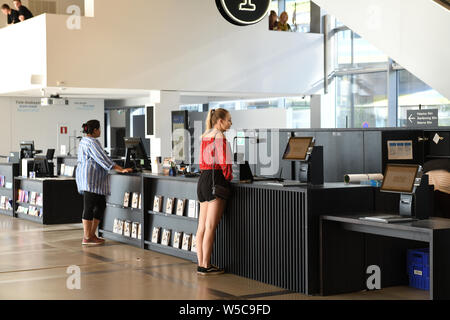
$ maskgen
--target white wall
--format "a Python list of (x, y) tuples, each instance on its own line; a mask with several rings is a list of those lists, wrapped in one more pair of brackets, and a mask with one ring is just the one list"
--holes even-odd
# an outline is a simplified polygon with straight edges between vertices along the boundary
[(95, 18), (83, 18), (80, 31), (66, 29), (66, 16), (48, 15), (48, 87), (55, 86), (58, 81), (64, 81), (66, 86), (82, 88), (107, 88), (171, 90), (212, 92), (234, 92), (296, 94), (306, 94), (323, 76), (323, 35), (292, 33), (270, 32), (265, 20), (255, 26), (239, 27), (229, 24), (219, 13), (213, 0), (192, 0), (188, 1), (170, 0), (161, 1), (133, 0), (132, 14), (125, 14), (121, 0), (95, 0)]
[(357, 0), (315, 0), (316, 3), (339, 20), (423, 81), (446, 97), (450, 99), (450, 44), (448, 31), (450, 30), (450, 11), (429, 0), (367, 0), (363, 1)]
[(46, 44), (46, 18), (44, 14), (40, 16), (15, 25), (0, 29), (0, 61), (2, 61), (0, 75), (0, 94), (32, 89), (40, 86), (40, 84), (32, 85), (32, 78), (41, 79), (44, 85), (46, 82), (47, 69)]
[[(94, 119), (100, 120), (103, 130), (104, 110), (104, 100), (88, 100), (76, 99), (70, 100), (69, 106), (54, 106), (48, 107), (40, 106), (40, 98), (8, 97), (0, 97), (0, 108), (3, 120), (2, 126), (0, 126), (0, 133), (2, 138), (0, 141), (0, 155), (8, 155), (10, 151), (18, 151), (20, 141), (34, 140), (36, 149), (42, 149), (45, 153), (48, 148), (56, 148), (56, 154), (59, 155), (58, 141), (59, 142), (68, 146), (68, 136), (74, 135), (74, 131), (77, 136), (81, 136), (81, 128), (82, 124), (89, 120)], [(59, 125), (63, 125), (68, 127), (68, 135), (63, 135), (59, 138)]]

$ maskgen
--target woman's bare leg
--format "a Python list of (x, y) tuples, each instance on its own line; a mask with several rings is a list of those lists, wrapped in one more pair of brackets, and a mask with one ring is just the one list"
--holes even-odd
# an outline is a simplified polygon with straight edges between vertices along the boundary
[(208, 202), (204, 202), (200, 204), (200, 210), (198, 227), (196, 237), (197, 253), (198, 261), (198, 265), (202, 267), (203, 255), (203, 241), (205, 230), (205, 226), (208, 208)]
[(226, 201), (222, 199), (216, 199), (208, 204), (206, 221), (205, 226), (205, 230), (203, 240), (202, 252), (203, 256), (201, 267), (207, 268), (210, 264), (211, 257), (213, 245), (214, 242), (216, 229), (220, 221), (224, 211), (226, 203)]

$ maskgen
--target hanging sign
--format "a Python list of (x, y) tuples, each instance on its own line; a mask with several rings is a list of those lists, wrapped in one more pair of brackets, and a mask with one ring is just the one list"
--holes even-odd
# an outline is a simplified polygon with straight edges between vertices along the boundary
[(242, 26), (251, 25), (260, 22), (267, 14), (269, 10), (271, 0), (216, 0), (217, 7), (224, 18), (231, 23), (235, 25)]

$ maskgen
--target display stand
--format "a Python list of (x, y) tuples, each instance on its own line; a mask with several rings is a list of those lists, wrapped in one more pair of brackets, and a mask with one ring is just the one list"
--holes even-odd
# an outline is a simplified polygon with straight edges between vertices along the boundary
[[(115, 241), (131, 245), (136, 247), (143, 248), (143, 240), (135, 237), (125, 235), (122, 229), (121, 233), (114, 232), (114, 223), (116, 219), (132, 223), (139, 223), (141, 227), (141, 234), (143, 234), (143, 211), (139, 208), (139, 204), (136, 209), (132, 207), (132, 194), (141, 194), (141, 202), (143, 198), (142, 193), (142, 182), (140, 174), (110, 174), (109, 178), (111, 187), (111, 194), (106, 197), (107, 205), (105, 212), (104, 218), (99, 227), (99, 233), (101, 237)], [(124, 197), (127, 192), (130, 196), (128, 206), (124, 206)]]
[[(150, 250), (195, 262), (197, 261), (197, 257), (196, 252), (181, 249), (173, 247), (174, 232), (180, 232), (192, 235), (196, 234), (198, 222), (197, 218), (188, 217), (188, 201), (187, 201), (184, 209), (183, 216), (176, 215), (176, 200), (174, 204), (173, 214), (169, 214), (165, 213), (166, 204), (168, 198), (198, 201), (196, 191), (198, 179), (196, 178), (173, 177), (151, 174), (143, 174), (144, 213), (144, 248)], [(162, 245), (160, 240), (157, 244), (152, 242), (152, 232), (155, 227), (161, 228), (161, 232), (165, 229), (172, 231), (168, 246)], [(153, 210), (153, 205), (155, 196), (161, 196), (163, 201), (161, 207), (163, 212), (157, 212)]]
[[(81, 219), (83, 210), (83, 198), (78, 192), (75, 179), (71, 178), (52, 178), (32, 179), (15, 177), (14, 196), (16, 217), (27, 220), (46, 225), (62, 224), (81, 223)], [(30, 193), (34, 192), (42, 196), (42, 204), (32, 204), (29, 195), (27, 201), (19, 201), (19, 189)], [(30, 215), (25, 213), (17, 212), (19, 206), (26, 208), (34, 207), (40, 211), (42, 208), (42, 214), (39, 216)]]
[(4, 179), (2, 187), (0, 184), (0, 197), (5, 197), (9, 200), (12, 205), (12, 209), (0, 208), (0, 215), (4, 215), (14, 217), (14, 178), (19, 175), (19, 164), (7, 163), (0, 163), (0, 176)]

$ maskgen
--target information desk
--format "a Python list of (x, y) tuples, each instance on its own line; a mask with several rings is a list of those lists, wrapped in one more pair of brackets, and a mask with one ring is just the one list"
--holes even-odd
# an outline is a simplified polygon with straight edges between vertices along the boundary
[(5, 163), (0, 163), (0, 215), (6, 215), (14, 218), (14, 178), (19, 175), (19, 164)]
[[(342, 183), (325, 184), (319, 187), (279, 187), (260, 182), (251, 184), (232, 183), (233, 194), (218, 229), (211, 262), (224, 268), (228, 272), (297, 292), (308, 294), (320, 294), (319, 253), (319, 230), (320, 216), (326, 214), (338, 214), (346, 212), (371, 212), (374, 206), (374, 188), (356, 185), (349, 186)], [(190, 204), (197, 204), (197, 186), (198, 178), (174, 177), (150, 174), (140, 174), (125, 175), (111, 174), (111, 196), (107, 199), (108, 204), (104, 221), (100, 228), (101, 234), (106, 238), (185, 259), (197, 263), (196, 250), (188, 246), (184, 248), (182, 238), (179, 243), (174, 242), (176, 232), (192, 237), (197, 233), (198, 219)], [(124, 229), (114, 233), (114, 220), (133, 222), (142, 222), (141, 239), (136, 239), (124, 234)], [(126, 193), (140, 193), (142, 197), (141, 207), (136, 209), (129, 203), (124, 203)], [(166, 246), (162, 241), (164, 230), (170, 230), (171, 233)], [(177, 215), (177, 201), (185, 200), (184, 208)], [(169, 198), (174, 200), (171, 211), (166, 212)], [(161, 231), (155, 240), (152, 231), (156, 228)], [(159, 197), (160, 205), (155, 207), (155, 197)]]
[[(28, 220), (46, 225), (60, 224), (81, 223), (83, 208), (83, 197), (78, 193), (75, 179), (63, 177), (55, 178), (41, 178), (33, 179), (17, 177), (15, 179), (14, 193), (16, 218)], [(29, 193), (27, 197), (23, 197), (23, 192), (19, 192), (19, 190)], [(28, 210), (28, 213), (21, 212), (19, 208)], [(31, 208), (34, 214), (29, 214)]]
[(450, 220), (439, 218), (403, 223), (388, 224), (364, 221), (357, 218), (363, 215), (339, 216), (325, 216), (321, 216), (321, 294), (326, 295), (359, 291), (367, 289), (366, 283), (369, 276), (366, 272), (368, 267), (374, 265), (380, 267), (382, 288), (397, 285), (408, 285), (406, 253), (408, 249), (424, 248), (429, 247), (430, 253), (430, 299), (450, 299), (450, 253), (449, 249), (450, 239)]

